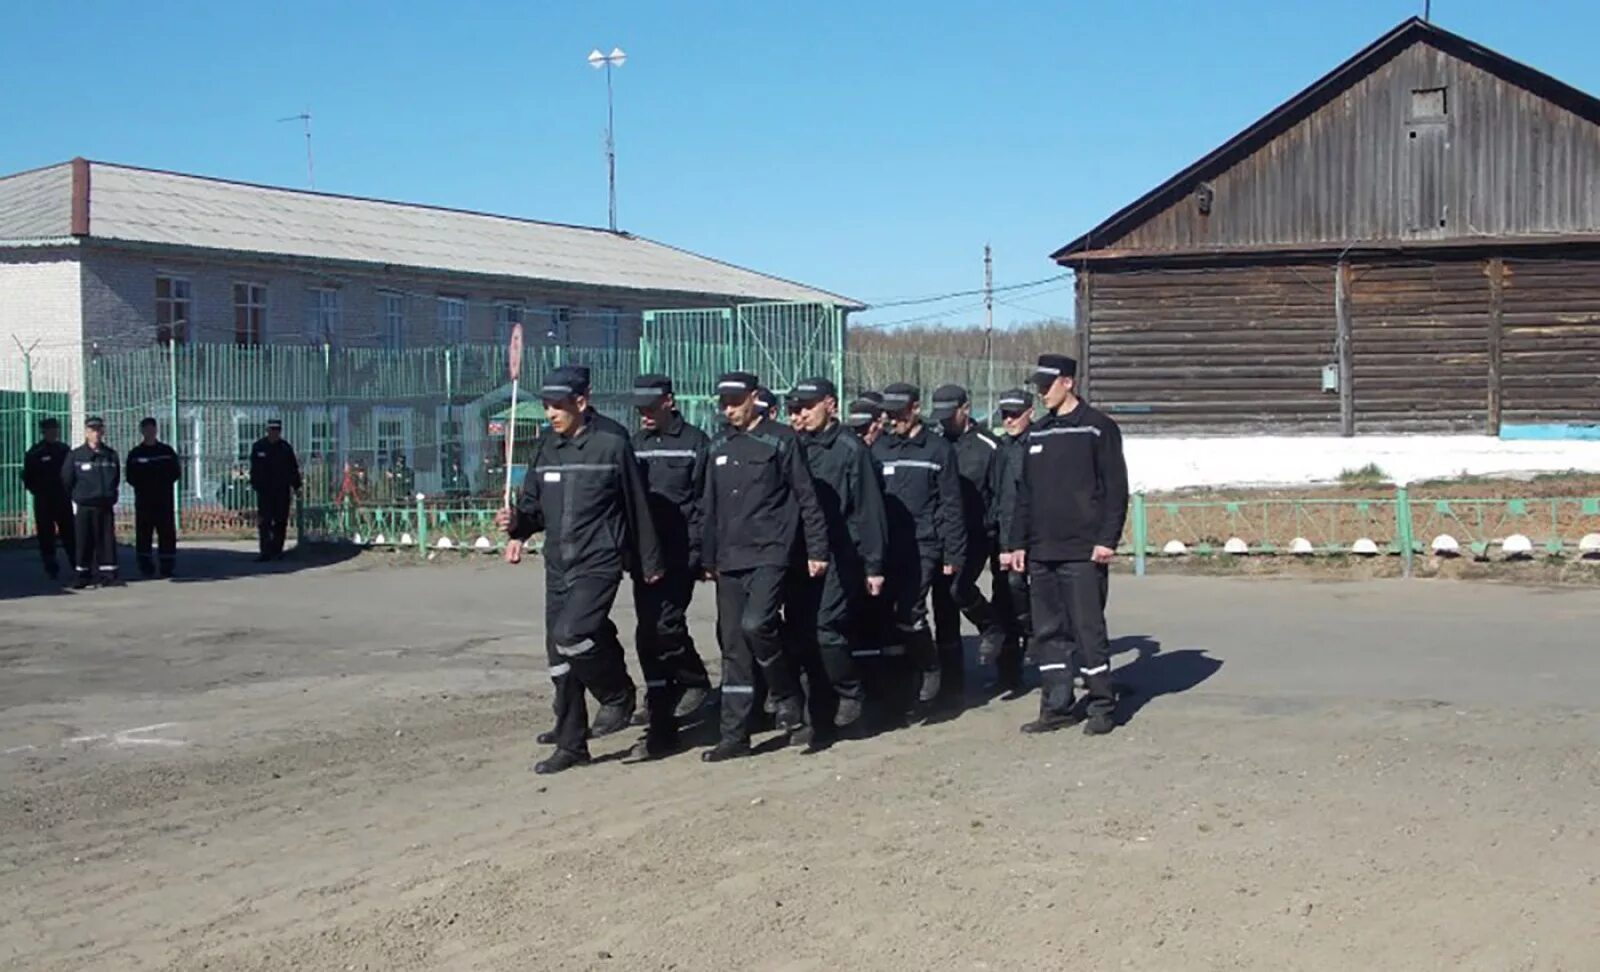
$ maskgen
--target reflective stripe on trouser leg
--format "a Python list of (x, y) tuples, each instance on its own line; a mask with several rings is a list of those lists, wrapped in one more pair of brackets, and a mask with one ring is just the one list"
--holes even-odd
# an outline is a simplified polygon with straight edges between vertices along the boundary
[(1077, 653), (1076, 662), (1084, 679), (1089, 712), (1109, 714), (1115, 709), (1115, 695), (1112, 686), (1110, 649), (1104, 609), (1109, 571), (1104, 565), (1075, 561), (1062, 565), (1066, 590), (1068, 619)]
[[(569, 578), (546, 565), (546, 628), (555, 694), (557, 747), (577, 753), (587, 752), (588, 715), (585, 692), (593, 692), (602, 703), (619, 703), (632, 689), (609, 614), (621, 576), (606, 575)], [(561, 665), (569, 666), (564, 674), (555, 676)]]
[(1065, 576), (1059, 572), (1061, 565), (1030, 560), (1028, 569), (1033, 603), (1033, 625), (1032, 652), (1040, 670), (1041, 688), (1041, 714), (1066, 715), (1073, 706), (1073, 665), (1071, 644), (1069, 639), (1068, 586)]
[(749, 721), (754, 702), (755, 661), (742, 629), (741, 618), (745, 607), (746, 595), (744, 572), (721, 571), (716, 579), (718, 639), (721, 649), (722, 663), (721, 667), (720, 730), (721, 739), (729, 741), (746, 741), (750, 736)]

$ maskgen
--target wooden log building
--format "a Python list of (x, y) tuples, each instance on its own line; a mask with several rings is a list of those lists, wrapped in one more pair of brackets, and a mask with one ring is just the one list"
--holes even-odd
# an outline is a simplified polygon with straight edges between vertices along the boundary
[(1600, 422), (1600, 100), (1421, 19), (1408, 20), (1222, 146), (1052, 255), (1075, 273), (1081, 357), (1088, 396), (1130, 429), (1161, 434), (1444, 432), (1512, 435)]

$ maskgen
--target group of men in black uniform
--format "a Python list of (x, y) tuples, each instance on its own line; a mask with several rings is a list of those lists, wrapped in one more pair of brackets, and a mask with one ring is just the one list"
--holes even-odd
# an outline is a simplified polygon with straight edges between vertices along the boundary
[[(641, 375), (632, 392), (641, 427), (633, 433), (591, 408), (588, 369), (575, 365), (553, 371), (540, 389), (551, 428), (536, 443), (516, 502), (497, 517), (510, 538), (506, 559), (520, 562), (525, 542), (542, 531), (546, 573), (545, 630), (557, 725), (538, 739), (555, 747), (535, 771), (558, 772), (589, 761), (588, 740), (641, 722), (647, 729), (633, 754), (652, 759), (678, 751), (680, 726), (697, 717), (710, 695), (710, 679), (688, 630), (687, 611), (698, 579), (714, 582), (721, 663), (719, 741), (701, 757), (714, 763), (751, 754), (751, 733), (766, 717), (792, 741), (815, 744), (860, 730), (871, 701), (888, 724), (963, 703), (965, 662), (959, 628), (963, 616), (979, 630), (979, 662), (996, 667), (999, 684), (1020, 694), (1025, 655), (1037, 662), (1042, 686), (1039, 715), (1021, 728), (1039, 734), (1082, 722), (1088, 735), (1106, 734), (1116, 726), (1105, 608), (1108, 569), (1123, 528), (1129, 491), (1119, 428), (1075, 394), (1076, 362), (1066, 355), (1041, 355), (1033, 381), (1043, 413), (1035, 419), (1034, 394), (1016, 388), (997, 401), (1006, 437), (996, 438), (973, 421), (968, 394), (956, 385), (936, 389), (925, 425), (920, 389), (902, 382), (841, 406), (835, 385), (823, 377), (803, 380), (787, 393), (785, 423), (776, 397), (750, 372), (725, 373), (716, 386), (725, 425), (709, 439), (678, 413), (669, 376)], [(637, 618), (636, 643), (645, 684), (643, 715), (610, 611), (625, 573), (632, 575)], [(986, 565), (993, 581), (987, 598), (977, 586)], [(1074, 705), (1075, 678), (1083, 680), (1085, 706)], [(600, 705), (591, 724), (585, 695)]]
[[(135, 552), (142, 576), (172, 578), (176, 568), (176, 487), (182, 476), (178, 452), (158, 438), (158, 421), (148, 416), (139, 423), (141, 440), (122, 463), (115, 449), (104, 442), (104, 419), (94, 415), (85, 420), (83, 444), (71, 449), (61, 439), (59, 419), (45, 418), (40, 423), (41, 439), (25, 454), (21, 478), (33, 501), (37, 541), (46, 573), (52, 580), (60, 576), (55, 547), (60, 544), (74, 573), (73, 589), (121, 585), (115, 537), (115, 509), (124, 480), (133, 489), (135, 502)], [(282, 556), (291, 492), (300, 489), (300, 477), (293, 449), (281, 438), (282, 422), (271, 419), (265, 436), (253, 444), (250, 481), (257, 493), (261, 561)]]

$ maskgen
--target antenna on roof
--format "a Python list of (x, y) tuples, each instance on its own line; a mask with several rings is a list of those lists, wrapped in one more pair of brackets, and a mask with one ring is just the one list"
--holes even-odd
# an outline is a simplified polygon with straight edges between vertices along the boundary
[(1426, 22), (1431, 20), (1431, 0), (1424, 0), (1423, 20)]
[(305, 110), (298, 114), (278, 119), (278, 122), (290, 122), (298, 120), (302, 122), (306, 146), (306, 155), (308, 182), (309, 188), (315, 189), (314, 164), (312, 149), (311, 114), (308, 105)]

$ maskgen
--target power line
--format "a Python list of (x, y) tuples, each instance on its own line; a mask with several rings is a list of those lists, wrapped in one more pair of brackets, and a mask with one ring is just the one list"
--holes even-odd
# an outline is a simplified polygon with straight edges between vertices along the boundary
[(1001, 293), (1028, 289), (1061, 280), (1071, 275), (1067, 271), (1052, 276), (1026, 282), (996, 287), (951, 292), (934, 296), (907, 299), (868, 305), (867, 310), (876, 310), (941, 302), (952, 299), (964, 297), (982, 296), (988, 293)]

